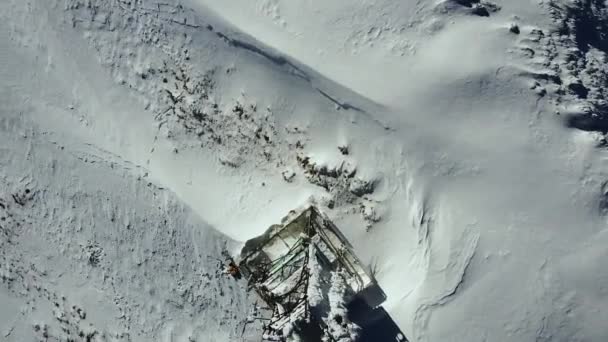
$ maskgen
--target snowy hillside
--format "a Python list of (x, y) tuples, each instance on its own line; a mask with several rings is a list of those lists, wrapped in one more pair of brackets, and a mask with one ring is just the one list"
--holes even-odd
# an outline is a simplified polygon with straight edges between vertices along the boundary
[(252, 320), (259, 300), (244, 282), (222, 273), (226, 254), (237, 255), (243, 243), (279, 221), (291, 210), (314, 202), (335, 222), (373, 272), (388, 298), (384, 306), (410, 341), (604, 341), (608, 339), (608, 275), (607, 182), (608, 4), (600, 0), (479, 1), (473, 0), (368, 1), (198, 0), (5, 0), (0, 3), (0, 141), (0, 341), (257, 341), (261, 338), (260, 320)]

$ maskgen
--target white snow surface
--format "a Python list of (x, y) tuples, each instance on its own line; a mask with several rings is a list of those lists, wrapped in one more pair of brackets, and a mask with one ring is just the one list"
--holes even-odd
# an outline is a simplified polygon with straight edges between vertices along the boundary
[[(329, 310), (327, 317), (324, 317), (327, 328), (326, 334), (330, 335), (335, 340), (339, 342), (349, 342), (356, 341), (358, 326), (348, 320), (347, 316), (348, 312), (346, 308), (345, 301), (347, 285), (344, 276), (339, 272), (333, 272), (331, 276), (331, 284), (328, 293)], [(323, 336), (327, 338), (328, 336)]]
[(360, 258), (374, 267), (380, 285), (388, 296), (384, 306), (410, 341), (608, 341), (608, 258), (606, 142), (608, 25), (606, 3), (598, 0), (497, 1), (493, 3), (461, 0), (288, 1), (282, 0), (5, 0), (0, 3), (0, 204), (0, 279), (0, 341), (66, 340), (68, 332), (78, 342), (80, 330), (106, 341), (234, 341), (258, 338), (256, 329), (240, 335), (254, 300), (242, 284), (215, 272), (223, 246), (236, 254), (241, 243), (263, 232), (292, 209), (313, 201), (322, 207), (352, 243)]

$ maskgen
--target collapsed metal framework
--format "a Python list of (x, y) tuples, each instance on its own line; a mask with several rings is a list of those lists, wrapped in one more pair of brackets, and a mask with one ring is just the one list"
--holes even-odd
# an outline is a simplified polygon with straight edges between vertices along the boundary
[(263, 235), (248, 241), (242, 250), (239, 267), (249, 284), (267, 304), (272, 311), (271, 319), (265, 326), (263, 340), (281, 340), (283, 328), (296, 320), (300, 322), (313, 323), (320, 331), (327, 328), (322, 320), (312, 314), (308, 297), (311, 273), (310, 261), (314, 257), (323, 270), (331, 272), (340, 269), (343, 273), (351, 293), (355, 295), (361, 293), (375, 283), (354, 253), (352, 247), (330, 220), (319, 212), (316, 208), (311, 206), (298, 214), (294, 212), (283, 224), (271, 226)]

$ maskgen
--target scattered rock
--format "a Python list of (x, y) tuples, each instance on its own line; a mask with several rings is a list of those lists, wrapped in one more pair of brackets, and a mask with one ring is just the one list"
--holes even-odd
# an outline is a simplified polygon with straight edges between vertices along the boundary
[(338, 148), (342, 155), (349, 155), (349, 147), (345, 145), (346, 146), (339, 146)]
[(89, 265), (95, 267), (99, 266), (103, 256), (103, 250), (98, 244), (91, 241), (90, 240), (84, 248), (85, 256), (87, 261)]
[(354, 178), (349, 185), (349, 191), (359, 198), (365, 195), (373, 193), (375, 189), (377, 181), (373, 180), (365, 180), (358, 178)]
[(282, 173), (283, 178), (286, 182), (291, 183), (294, 179), (296, 175), (296, 174), (293, 170), (289, 169), (288, 170), (284, 170)]
[(510, 25), (509, 31), (515, 34), (520, 34), (520, 30), (518, 25), (513, 23), (513, 24)]
[(481, 5), (476, 5), (472, 7), (471, 13), (475, 15), (485, 17), (489, 17), (490, 14), (487, 8)]
[(360, 212), (363, 219), (366, 223), (366, 230), (370, 230), (373, 225), (381, 220), (381, 216), (379, 214), (376, 210), (376, 208), (368, 203), (364, 203), (360, 204)]

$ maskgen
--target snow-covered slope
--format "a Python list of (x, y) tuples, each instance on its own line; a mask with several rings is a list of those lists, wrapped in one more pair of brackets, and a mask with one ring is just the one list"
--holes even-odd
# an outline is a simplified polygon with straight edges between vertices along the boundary
[(247, 335), (242, 335), (243, 326), (254, 307), (255, 298), (246, 293), (243, 285), (222, 274), (221, 251), (230, 247), (233, 242), (220, 235), (168, 192), (148, 182), (140, 176), (144, 170), (109, 153), (86, 145), (75, 146), (56, 140), (52, 132), (42, 131), (28, 119), (3, 112), (2, 125), (2, 183), (0, 200), (2, 277), (2, 341), (164, 341), (257, 339), (260, 332), (251, 325)]
[[(387, 309), (411, 341), (605, 341), (608, 272), (602, 266), (607, 254), (605, 167), (606, 5), (600, 1), (503, 1), (495, 3), (457, 0), (404, 2), (385, 0), (372, 2), (326, 1), (293, 2), (277, 0), (241, 1), (74, 0), (32, 1), (7, 0), (0, 4), (3, 142), (2, 173), (3, 200), (10, 202), (12, 193), (32, 199), (12, 214), (38, 228), (17, 229), (18, 244), (3, 249), (3, 263), (20, 258), (20, 275), (31, 263), (49, 274), (37, 281), (54, 294), (70, 292), (91, 317), (104, 316), (93, 324), (108, 335), (125, 333), (135, 340), (160, 340), (163, 331), (197, 329), (208, 332), (224, 326), (214, 340), (239, 340), (237, 322), (247, 317), (245, 291), (221, 276), (207, 280), (210, 287), (235, 293), (235, 303), (203, 296), (210, 306), (168, 307), (172, 295), (184, 286), (167, 280), (182, 277), (199, 290), (212, 262), (197, 259), (199, 254), (219, 257), (223, 240), (244, 241), (261, 233), (290, 210), (312, 200), (322, 206), (352, 242), (360, 256), (372, 265), (387, 296)], [(38, 322), (56, 321), (43, 309), (22, 309), (34, 294), (14, 289), (27, 283), (6, 273), (2, 294), (5, 340), (20, 340)], [(103, 250), (102, 273), (82, 259), (89, 240)], [(122, 306), (104, 298), (123, 297), (131, 311), (110, 316)], [(163, 299), (163, 306), (145, 308), (146, 293)], [(131, 233), (124, 227), (144, 216), (155, 224), (134, 223)], [(156, 284), (154, 289), (128, 290), (143, 283)], [(39, 248), (46, 240), (52, 247), (47, 257)], [(236, 316), (228, 324), (217, 312)], [(146, 259), (147, 252), (163, 255)]]

